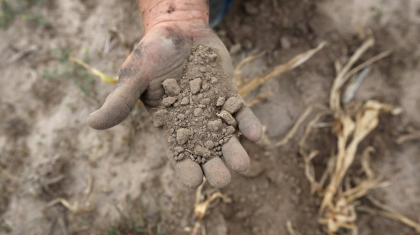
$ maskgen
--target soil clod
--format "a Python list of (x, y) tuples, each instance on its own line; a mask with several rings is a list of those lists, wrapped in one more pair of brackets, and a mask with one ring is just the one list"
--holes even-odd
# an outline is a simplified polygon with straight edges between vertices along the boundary
[(179, 79), (175, 78), (169, 78), (162, 82), (165, 94), (158, 108), (152, 111), (154, 127), (163, 127), (163, 135), (166, 136), (169, 147), (173, 154), (174, 160), (179, 161), (188, 158), (199, 164), (203, 164), (213, 157), (222, 157), (221, 146), (226, 143), (235, 132), (237, 124), (231, 113), (237, 112), (242, 106), (242, 101), (230, 87), (230, 78), (225, 76), (221, 65), (221, 61), (216, 54), (211, 48), (199, 45), (192, 49), (192, 54), (189, 58), (183, 74)]

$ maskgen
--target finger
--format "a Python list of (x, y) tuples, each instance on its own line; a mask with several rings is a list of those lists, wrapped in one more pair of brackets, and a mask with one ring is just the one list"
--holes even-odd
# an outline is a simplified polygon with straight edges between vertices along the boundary
[(88, 116), (88, 123), (92, 128), (101, 130), (115, 126), (124, 120), (129, 114), (134, 107), (135, 104), (147, 87), (146, 79), (143, 78), (140, 58), (140, 54), (136, 49), (130, 56), (123, 65), (120, 74), (118, 83), (115, 89), (106, 99), (102, 107)]
[(230, 183), (231, 178), (231, 174), (230, 172), (223, 162), (221, 158), (217, 157), (213, 157), (213, 158), (206, 162), (202, 167), (204, 174), (208, 181), (213, 187), (218, 188), (222, 188), (226, 186)]
[(239, 129), (243, 134), (246, 137), (250, 140), (255, 142), (259, 141), (262, 137), (263, 132), (261, 123), (260, 122), (249, 107), (243, 106), (237, 113), (235, 116), (236, 120), (237, 120)]
[(227, 164), (232, 170), (237, 171), (244, 171), (248, 169), (250, 163), (250, 159), (247, 153), (239, 141), (234, 135), (224, 146), (223, 144), (222, 150), (223, 156)]
[(185, 159), (185, 160), (176, 163), (175, 166), (175, 170), (177, 175), (185, 185), (191, 188), (196, 188), (202, 183), (203, 179), (203, 175), (202, 170), (198, 164), (194, 162), (189, 159)]

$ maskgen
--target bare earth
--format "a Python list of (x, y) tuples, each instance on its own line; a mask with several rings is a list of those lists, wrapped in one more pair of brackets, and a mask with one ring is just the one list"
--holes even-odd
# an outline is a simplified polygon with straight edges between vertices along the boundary
[[(68, 55), (84, 59), (92, 66), (107, 74), (115, 76), (129, 52), (142, 36), (141, 23), (135, 0), (122, 1), (114, 0), (71, 1), (57, 0), (30, 8), (26, 14), (41, 15), (50, 23), (45, 24), (19, 16), (5, 29), (0, 31), (0, 234), (33, 235), (58, 234), (191, 234), (187, 230), (193, 226), (195, 191), (187, 188), (176, 178), (151, 119), (141, 103), (122, 124), (105, 131), (95, 131), (86, 125), (86, 117), (100, 106), (113, 87), (88, 74), (85, 69), (68, 61)], [(420, 131), (420, 48), (418, 44), (420, 36), (420, 0), (391, 1), (387, 0), (320, 1), (288, 0), (236, 0), (224, 21), (215, 30), (230, 51), (235, 66), (245, 57), (267, 51), (264, 55), (245, 66), (241, 75), (247, 80), (263, 75), (300, 53), (315, 47), (322, 41), (327, 41), (328, 45), (303, 65), (262, 85), (253, 95), (272, 92), (271, 96), (251, 107), (266, 128), (266, 136), (274, 141), (280, 140), (293, 125), (305, 109), (312, 104), (326, 104), (335, 75), (334, 62), (344, 54), (352, 54), (368, 35), (374, 35), (377, 44), (362, 58), (367, 59), (385, 50), (392, 50), (392, 54), (371, 66), (369, 73), (355, 94), (353, 102), (364, 102), (373, 99), (402, 108), (403, 112), (397, 116), (381, 114), (379, 126), (362, 144), (374, 146), (376, 151), (372, 156), (373, 170), (391, 184), (387, 187), (373, 190), (371, 194), (390, 207), (420, 224), (420, 143), (418, 137), (397, 144), (399, 137)], [(241, 140), (251, 159), (251, 168), (242, 174), (232, 173), (232, 183), (221, 191), (232, 199), (231, 203), (219, 203), (209, 209), (203, 223), (208, 235), (239, 234), (288, 234), (286, 223), (290, 220), (298, 235), (324, 234), (317, 220), (320, 198), (310, 195), (310, 185), (304, 173), (304, 163), (297, 149), (298, 138), (293, 138), (288, 144), (271, 150), (262, 144)], [(414, 235), (417, 231), (398, 222), (361, 212), (357, 224), (361, 235), (376, 235), (391, 234)], [(321, 150), (321, 154), (314, 160), (315, 172), (320, 174), (326, 166), (330, 148), (335, 150), (335, 140), (329, 128), (319, 128), (309, 144)], [(212, 188), (206, 185), (203, 190), (210, 193)], [(361, 204), (370, 205), (368, 201), (362, 200)], [(302, 128), (297, 135), (302, 135)]]

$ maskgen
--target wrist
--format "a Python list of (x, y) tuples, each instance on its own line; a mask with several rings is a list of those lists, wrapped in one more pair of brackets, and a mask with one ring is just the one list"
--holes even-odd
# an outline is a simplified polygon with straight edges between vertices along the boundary
[(209, 15), (209, 11), (207, 3), (207, 0), (163, 0), (159, 1), (153, 0), (141, 0), (140, 5), (145, 33), (149, 32), (153, 28), (157, 25), (169, 24), (176, 23), (180, 27), (187, 31), (196, 28), (208, 27)]

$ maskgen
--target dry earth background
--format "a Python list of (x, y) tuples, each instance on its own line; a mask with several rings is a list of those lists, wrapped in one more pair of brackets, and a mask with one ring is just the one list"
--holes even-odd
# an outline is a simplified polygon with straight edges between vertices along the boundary
[[(142, 36), (141, 23), (136, 0), (37, 0), (2, 0), (0, 39), (0, 234), (44, 235), (57, 234), (190, 234), (186, 230), (194, 225), (194, 210), (195, 190), (186, 189), (176, 178), (145, 109), (140, 105), (121, 125), (105, 131), (96, 131), (87, 127), (85, 121), (88, 114), (100, 106), (113, 87), (89, 74), (85, 69), (68, 60), (69, 55), (82, 59), (101, 71), (114, 76), (130, 51)], [(246, 57), (266, 51), (264, 55), (246, 65), (241, 76), (248, 79), (268, 73), (276, 66), (326, 40), (327, 46), (301, 66), (262, 85), (253, 94), (273, 93), (269, 97), (251, 107), (266, 128), (266, 136), (274, 141), (281, 140), (307, 107), (313, 104), (326, 104), (335, 75), (334, 62), (343, 55), (351, 55), (368, 35), (373, 35), (377, 42), (362, 58), (367, 59), (385, 50), (393, 50), (391, 55), (370, 66), (370, 72), (354, 95), (353, 104), (373, 99), (402, 108), (401, 115), (381, 114), (378, 128), (363, 141), (362, 146), (372, 146), (377, 150), (372, 155), (372, 169), (390, 182), (389, 186), (372, 190), (369, 194), (415, 222), (420, 223), (420, 142), (417, 134), (420, 129), (420, 0), (316, 0), (236, 0), (227, 17), (215, 30), (230, 50), (235, 66)], [(220, 191), (232, 198), (232, 203), (217, 203), (208, 210), (203, 222), (207, 234), (294, 234), (286, 227), (287, 221), (292, 222), (296, 235), (324, 234), (317, 218), (321, 198), (310, 195), (310, 185), (305, 175), (304, 162), (298, 151), (298, 137), (294, 137), (288, 144), (274, 149), (242, 140), (250, 155), (252, 166), (248, 172), (233, 175), (231, 184)], [(359, 213), (357, 224), (361, 235), (406, 234), (417, 234), (415, 230), (396, 221), (366, 213)], [(313, 162), (317, 176), (324, 170), (335, 144), (335, 138), (330, 129), (319, 127), (309, 144), (318, 148), (320, 153)], [(397, 138), (411, 133), (415, 137), (398, 145)], [(359, 150), (356, 161), (355, 175), (360, 164)], [(203, 190), (210, 194), (212, 190), (207, 184)], [(346, 229), (340, 229), (338, 234), (350, 234)], [(301, 136), (304, 130), (300, 127), (296, 136)], [(361, 204), (370, 205), (368, 200), (362, 199)], [(334, 120), (322, 120), (326, 126)], [(12, 9), (5, 6), (12, 1)]]

